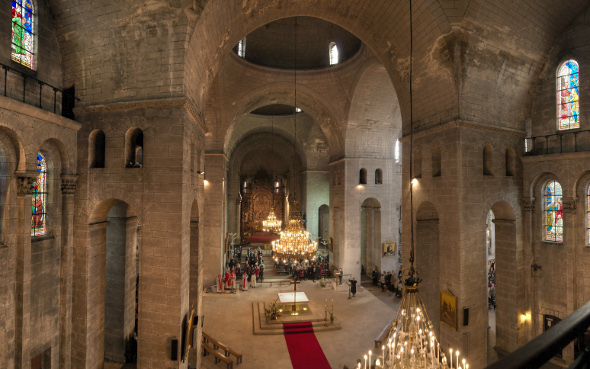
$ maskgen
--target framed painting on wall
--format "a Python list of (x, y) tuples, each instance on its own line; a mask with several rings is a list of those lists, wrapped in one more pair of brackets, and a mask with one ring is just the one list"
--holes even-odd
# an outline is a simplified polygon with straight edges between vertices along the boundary
[(453, 330), (457, 330), (457, 297), (453, 295), (450, 291), (440, 291), (440, 321), (447, 326)]

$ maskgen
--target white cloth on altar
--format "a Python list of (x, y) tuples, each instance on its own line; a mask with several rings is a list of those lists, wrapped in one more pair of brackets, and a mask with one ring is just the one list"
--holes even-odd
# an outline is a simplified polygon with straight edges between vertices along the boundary
[(297, 292), (296, 299), (294, 302), (294, 294), (295, 293), (292, 292), (288, 293), (279, 293), (279, 299), (281, 303), (305, 302), (309, 302), (309, 301), (305, 293), (306, 292)]

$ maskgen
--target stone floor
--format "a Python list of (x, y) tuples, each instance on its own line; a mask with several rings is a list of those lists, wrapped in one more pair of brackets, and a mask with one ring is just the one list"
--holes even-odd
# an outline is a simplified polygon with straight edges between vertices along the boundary
[[(335, 288), (321, 288), (317, 282), (303, 281), (298, 287), (298, 291), (304, 291), (311, 302), (325, 303), (327, 298), (329, 306), (333, 299), (335, 316), (342, 326), (341, 330), (315, 333), (317, 338), (332, 368), (354, 367), (356, 360), (362, 357), (369, 349), (373, 349), (375, 338), (396, 312), (393, 294), (360, 287), (355, 298), (348, 299), (348, 286), (344, 284)], [(269, 302), (276, 298), (278, 293), (292, 291), (292, 287), (285, 286), (261, 287), (234, 295), (205, 294), (203, 300), (204, 331), (213, 337), (243, 354), (243, 363), (239, 367), (243, 369), (254, 368), (258, 369), (269, 368), (292, 368), (284, 336), (262, 336), (253, 334), (252, 317), (252, 303), (258, 301)], [(223, 363), (215, 364), (211, 355), (203, 358), (203, 368), (225, 368)]]

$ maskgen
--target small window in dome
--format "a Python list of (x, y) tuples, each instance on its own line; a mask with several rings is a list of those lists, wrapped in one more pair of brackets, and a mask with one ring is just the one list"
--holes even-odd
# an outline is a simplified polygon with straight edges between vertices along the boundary
[(246, 44), (246, 39), (245, 37), (238, 42), (237, 51), (237, 55), (242, 58), (245, 58)]
[(330, 65), (335, 65), (339, 63), (339, 56), (338, 49), (337, 45), (333, 42), (331, 42), (329, 46), (329, 53), (330, 61)]

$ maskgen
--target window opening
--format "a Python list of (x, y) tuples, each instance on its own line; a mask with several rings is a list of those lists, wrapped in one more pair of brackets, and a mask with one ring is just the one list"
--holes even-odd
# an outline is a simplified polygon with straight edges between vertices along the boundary
[(35, 40), (34, 25), (34, 8), (31, 0), (12, 0), (12, 26), (11, 59), (16, 62), (28, 68), (33, 69), (34, 65), (34, 44)]
[(246, 38), (242, 38), (238, 43), (238, 46), (237, 53), (239, 57), (244, 58), (245, 58), (246, 46)]
[(558, 122), (558, 129), (561, 130), (580, 128), (579, 113), (579, 70), (578, 63), (573, 60), (568, 60), (562, 64), (558, 71), (557, 80), (557, 108), (558, 114), (557, 118)]
[(333, 42), (332, 41), (329, 45), (329, 51), (330, 65), (335, 65), (339, 63), (339, 54), (337, 45)]
[(360, 171), (359, 176), (359, 183), (362, 184), (367, 184), (367, 170), (364, 168), (363, 167)]
[(544, 240), (552, 242), (563, 242), (563, 216), (562, 193), (562, 188), (559, 182), (555, 181), (549, 181), (545, 187), (544, 192), (544, 201), (543, 205), (545, 213), (545, 229)]
[(32, 223), (31, 236), (41, 236), (46, 234), (46, 216), (47, 194), (47, 165), (46, 158), (39, 151), (37, 158), (37, 168), (38, 176), (34, 184), (32, 200)]

